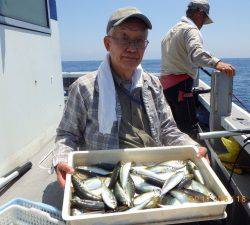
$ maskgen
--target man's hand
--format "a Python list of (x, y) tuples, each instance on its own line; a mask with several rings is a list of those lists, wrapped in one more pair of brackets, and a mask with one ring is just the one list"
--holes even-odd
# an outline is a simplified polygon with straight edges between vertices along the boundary
[(235, 74), (235, 69), (232, 65), (225, 63), (221, 61), (219, 61), (216, 65), (215, 69), (216, 69), (227, 74), (229, 76), (234, 76)]
[(66, 175), (68, 173), (72, 174), (74, 171), (75, 170), (71, 167), (67, 165), (69, 164), (63, 163), (58, 163), (56, 167), (57, 180), (60, 186), (63, 188), (65, 187)]
[(207, 149), (204, 147), (199, 147), (199, 151), (197, 155), (197, 158), (200, 158), (205, 157), (209, 164), (210, 164), (210, 163), (207, 153)]

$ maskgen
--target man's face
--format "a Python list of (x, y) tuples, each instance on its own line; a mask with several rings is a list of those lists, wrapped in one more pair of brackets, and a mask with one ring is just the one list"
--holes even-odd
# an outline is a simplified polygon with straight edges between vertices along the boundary
[(146, 48), (147, 30), (144, 23), (142, 21), (135, 19), (129, 20), (114, 28), (110, 35), (106, 36), (104, 40), (105, 46), (110, 55), (111, 60), (111, 64), (114, 70), (120, 75), (125, 75), (126, 78), (132, 78), (128, 76), (130, 73), (131, 77), (133, 72), (140, 63), (143, 57)]
[(198, 21), (197, 19), (198, 23), (197, 21), (198, 24), (198, 28), (201, 29), (205, 23), (208, 18), (206, 13), (201, 10), (199, 11), (198, 11), (197, 15)]

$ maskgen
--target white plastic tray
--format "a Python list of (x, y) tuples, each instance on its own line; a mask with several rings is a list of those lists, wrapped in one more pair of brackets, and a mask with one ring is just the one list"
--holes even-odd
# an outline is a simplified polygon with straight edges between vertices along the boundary
[(75, 216), (70, 216), (71, 182), (71, 175), (67, 174), (64, 196), (62, 215), (63, 219), (67, 221), (72, 225), (87, 225), (96, 224), (100, 225), (113, 224), (115, 225), (155, 223), (166, 222), (166, 224), (172, 224), (197, 221), (206, 220), (212, 220), (225, 218), (225, 210), (227, 205), (233, 202), (232, 198), (205, 159), (197, 159), (196, 156), (198, 148), (193, 146), (177, 146), (173, 147), (138, 148), (134, 149), (114, 150), (88, 151), (70, 152), (68, 163), (73, 167), (83, 165), (89, 165), (102, 162), (116, 163), (120, 160), (127, 161), (131, 161), (139, 163), (148, 162), (161, 162), (174, 159), (183, 160), (191, 159), (199, 168), (205, 180), (206, 184), (221, 200), (216, 202), (198, 203), (187, 204), (178, 206), (171, 206), (168, 208), (161, 208), (142, 210), (134, 212), (123, 212), (103, 214), (95, 214)]
[(49, 213), (42, 211), (36, 208), (27, 208), (23, 206), (17, 205), (10, 205), (0, 212), (0, 225), (51, 225), (64, 225), (65, 223), (57, 219), (52, 217)]

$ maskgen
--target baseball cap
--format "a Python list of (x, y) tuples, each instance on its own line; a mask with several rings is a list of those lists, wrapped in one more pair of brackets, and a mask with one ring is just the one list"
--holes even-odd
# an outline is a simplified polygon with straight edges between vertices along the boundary
[(114, 12), (113, 13), (109, 19), (106, 30), (107, 34), (111, 28), (119, 25), (129, 18), (137, 18), (143, 21), (146, 25), (148, 29), (152, 29), (152, 25), (149, 19), (136, 8), (134, 7), (127, 7), (123, 8), (120, 8), (118, 9)]
[(203, 23), (205, 24), (209, 24), (213, 23), (213, 21), (209, 16), (210, 6), (208, 0), (191, 0), (188, 6), (188, 8), (195, 9), (199, 9), (203, 11), (207, 16), (207, 18), (205, 22)]

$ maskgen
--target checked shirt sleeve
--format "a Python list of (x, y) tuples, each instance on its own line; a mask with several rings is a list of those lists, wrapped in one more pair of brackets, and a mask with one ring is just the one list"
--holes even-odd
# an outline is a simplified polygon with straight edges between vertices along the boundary
[(86, 122), (86, 113), (87, 115), (86, 109), (82, 95), (79, 83), (77, 81), (72, 84), (67, 103), (61, 121), (57, 130), (57, 133), (55, 141), (55, 148), (53, 152), (53, 166), (56, 166), (60, 162), (67, 162), (68, 154), (70, 152), (76, 150), (79, 145), (83, 142), (83, 135)]

